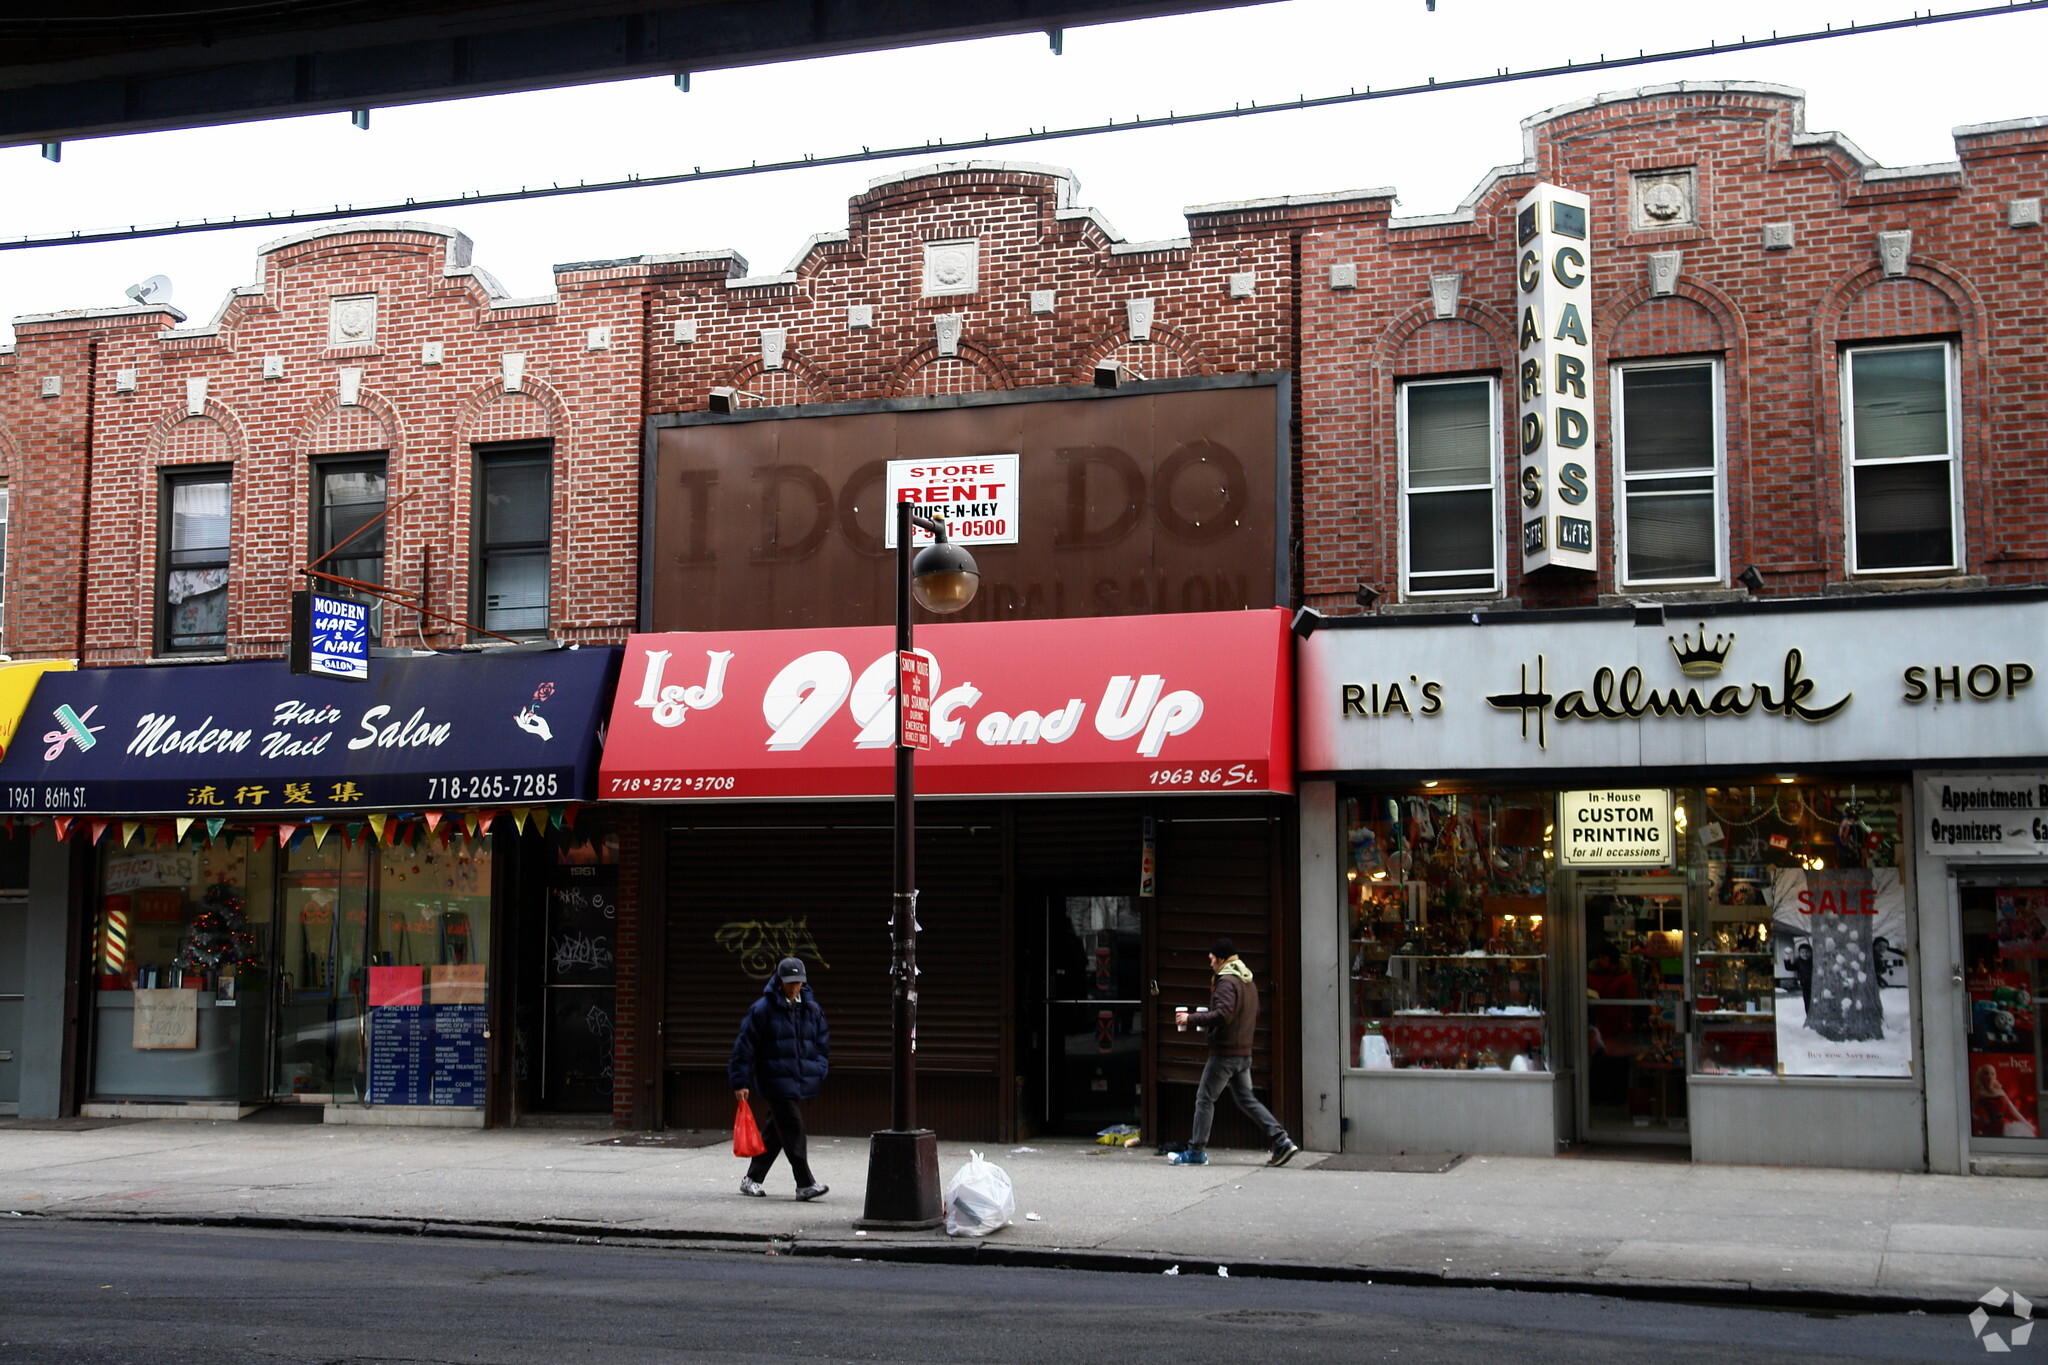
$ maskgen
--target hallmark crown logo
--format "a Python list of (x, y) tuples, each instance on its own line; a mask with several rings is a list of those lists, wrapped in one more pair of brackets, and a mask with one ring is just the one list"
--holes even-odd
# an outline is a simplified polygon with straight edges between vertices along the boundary
[(1736, 638), (1732, 631), (1725, 636), (1716, 635), (1710, 645), (1707, 640), (1705, 623), (1700, 623), (1698, 639), (1686, 634), (1666, 638), (1682, 671), (1686, 676), (1699, 677), (1713, 676), (1720, 673)]

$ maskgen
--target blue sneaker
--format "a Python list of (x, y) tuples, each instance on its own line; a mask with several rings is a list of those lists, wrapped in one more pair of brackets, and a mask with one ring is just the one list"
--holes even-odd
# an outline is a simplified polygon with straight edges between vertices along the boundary
[(1210, 1164), (1205, 1150), (1197, 1148), (1192, 1148), (1172, 1153), (1169, 1157), (1169, 1163), (1176, 1165), (1195, 1165), (1204, 1166)]

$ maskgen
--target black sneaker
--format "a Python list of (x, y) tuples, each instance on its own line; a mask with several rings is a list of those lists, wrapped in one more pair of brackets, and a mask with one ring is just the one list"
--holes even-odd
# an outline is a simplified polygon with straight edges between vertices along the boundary
[(1291, 1138), (1284, 1136), (1273, 1146), (1267, 1165), (1276, 1167), (1285, 1165), (1301, 1149)]

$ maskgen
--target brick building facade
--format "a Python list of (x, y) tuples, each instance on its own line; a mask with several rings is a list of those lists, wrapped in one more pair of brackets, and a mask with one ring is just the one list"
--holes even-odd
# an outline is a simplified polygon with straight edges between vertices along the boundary
[[(276, 242), (208, 327), (148, 306), (23, 319), (0, 363), (0, 468), (11, 496), (4, 643), (12, 657), (123, 666), (168, 657), (274, 660), (286, 649), (288, 589), (322, 540), (317, 472), (343, 457), (380, 457), (390, 515), (383, 577), (436, 615), (387, 608), (384, 643), (451, 650), (491, 608), (477, 579), (487, 555), (475, 484), (496, 453), (546, 457), (545, 610), (507, 633), (599, 645), (642, 631), (742, 628), (747, 591), (707, 592), (654, 510), (721, 441), (797, 450), (827, 423), (881, 415), (948, 439), (945, 414), (1054, 408), (1270, 387), (1279, 415), (1273, 516), (1256, 529), (1279, 573), (1239, 602), (1156, 570), (1153, 548), (1108, 553), (1119, 586), (1076, 607), (994, 591), (975, 611), (984, 620), (1265, 606), (1312, 609), (1297, 627), (1310, 676), (1370, 688), (1372, 718), (1394, 714), (1383, 681), (1419, 694), (1430, 665), (1381, 679), (1349, 652), (1413, 627), (1420, 658), (1470, 625), (1705, 618), (1752, 640), (1778, 607), (1854, 603), (1881, 634), (1912, 631), (1931, 609), (2032, 601), (2048, 557), (2048, 458), (2026, 415), (2048, 369), (2048, 120), (1959, 129), (1955, 164), (1882, 169), (1840, 135), (1807, 133), (1796, 91), (1728, 81), (1604, 95), (1527, 119), (1524, 162), (1492, 171), (1456, 213), (1403, 220), (1388, 189), (1192, 208), (1185, 239), (1124, 243), (1058, 168), (977, 161), (886, 176), (852, 199), (845, 228), (812, 236), (784, 273), (757, 276), (732, 252), (691, 252), (557, 266), (554, 296), (505, 299), (454, 232), (421, 224), (345, 224)], [(1274, 1018), (1260, 1057), (1282, 1111), (1323, 1147), (1377, 1141), (1304, 1116), (1360, 1112), (1362, 987), (1347, 969), (1359, 903), (1331, 873), (1347, 801), (1418, 798), (1422, 777), (1488, 800), (1606, 782), (1718, 791), (1795, 770), (1811, 810), (1836, 810), (1838, 779), (1886, 784), (1906, 844), (1914, 783), (1944, 765), (2048, 764), (2024, 682), (1998, 699), (2008, 744), (1922, 735), (1911, 752), (1786, 741), (1779, 755), (1718, 762), (1706, 743), (1680, 761), (1477, 761), (1441, 770), (1432, 748), (1358, 740), (1363, 712), (1343, 708), (1329, 736), (1304, 689), (1301, 806), (1239, 808), (1272, 899), (1249, 925)], [(709, 1123), (721, 1081), (677, 1034), (708, 1029), (673, 985), (701, 930), (674, 879), (718, 880), (687, 851), (737, 806), (620, 808), (615, 1121)], [(1525, 572), (1521, 507), (1529, 337), (1517, 208), (1540, 183), (1584, 194), (1586, 477), (1597, 570)], [(1930, 855), (1910, 873), (1916, 1081), (1876, 1091), (1883, 1123), (1920, 1132), (1919, 1162), (1958, 1169), (1962, 1038), (1925, 1021), (1973, 930), (1933, 909), (1956, 870)], [(221, 645), (166, 650), (166, 493), (188, 471), (233, 471)], [(1045, 1119), (1007, 1089), (1033, 998), (1027, 953), (1000, 967), (1007, 1018), (990, 1097), (956, 1096), (961, 1124), (1010, 1137)], [(1548, 1077), (1591, 1074), (1577, 978), (1593, 945), (1581, 927), (1552, 939)], [(754, 559), (777, 560), (793, 514), (770, 483), (746, 497), (732, 477), (696, 517), (759, 524)], [(1039, 828), (1017, 803), (988, 814), (1019, 845), (1162, 811), (1075, 801)], [(879, 563), (867, 484), (833, 482), (812, 528)], [(1170, 1041), (1145, 1055), (1147, 1128), (1182, 1122), (1190, 1072)], [(1516, 1118), (1545, 1147), (1598, 1126), (1567, 1078)], [(1207, 472), (1179, 487), (1161, 521), (1238, 508), (1242, 491)], [(1142, 952), (1173, 989), (1199, 989), (1185, 946), (1148, 920)], [(1839, 1089), (1800, 1082), (1771, 1102), (1836, 1123)], [(887, 601), (850, 597), (801, 624), (864, 625), (886, 619)], [(1119, 517), (1064, 464), (1077, 527)], [(1568, 880), (1550, 885), (1552, 925), (1578, 915)], [(1867, 1163), (1913, 1163), (1910, 1141), (1856, 1154)], [(838, 1117), (851, 1131), (874, 1117), (864, 1098)], [(1519, 635), (1497, 643), (1501, 660), (1534, 657)], [(2003, 650), (1959, 642), (1965, 669)], [(884, 999), (848, 981), (851, 1014)], [(1192, 831), (1211, 807), (1164, 811)]]

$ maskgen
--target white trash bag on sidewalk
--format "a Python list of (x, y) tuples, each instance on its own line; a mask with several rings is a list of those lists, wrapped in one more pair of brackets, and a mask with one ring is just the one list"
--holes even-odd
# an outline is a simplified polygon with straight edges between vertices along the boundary
[(985, 1236), (1011, 1223), (1014, 1219), (1016, 1204), (1011, 1179), (1003, 1169), (985, 1160), (980, 1153), (971, 1151), (970, 1158), (948, 1182), (945, 1189), (946, 1231), (953, 1236)]

